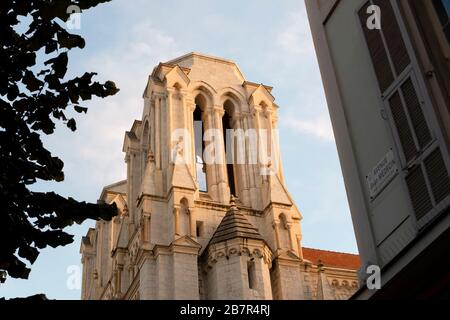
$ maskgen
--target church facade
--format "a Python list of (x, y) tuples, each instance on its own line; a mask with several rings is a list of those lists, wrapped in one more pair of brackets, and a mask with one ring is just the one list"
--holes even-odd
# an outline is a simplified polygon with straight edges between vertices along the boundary
[(127, 165), (126, 180), (104, 187), (99, 200), (116, 204), (120, 213), (110, 221), (98, 221), (82, 240), (80, 251), (83, 265), (82, 299), (348, 299), (359, 287), (356, 271), (359, 266), (359, 256), (302, 247), (300, 222), (302, 216), (285, 185), (277, 134), (278, 108), (269, 86), (246, 81), (236, 64), (231, 61), (196, 53), (190, 53), (155, 67), (143, 92), (144, 106), (141, 120), (134, 122), (130, 130), (125, 133), (123, 148)]

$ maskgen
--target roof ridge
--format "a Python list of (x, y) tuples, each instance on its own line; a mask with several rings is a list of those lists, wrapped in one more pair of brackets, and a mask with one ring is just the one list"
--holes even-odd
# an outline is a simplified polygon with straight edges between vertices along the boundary
[(328, 250), (322, 249), (313, 248), (309, 247), (304, 247), (303, 245), (302, 249), (307, 249), (319, 251), (325, 252), (336, 253), (349, 255), (358, 256), (360, 255), (356, 253), (350, 253), (339, 251)]

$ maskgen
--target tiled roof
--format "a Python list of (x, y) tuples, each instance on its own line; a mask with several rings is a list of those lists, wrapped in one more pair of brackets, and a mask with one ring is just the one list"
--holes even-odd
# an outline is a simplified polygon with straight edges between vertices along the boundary
[(303, 254), (303, 258), (308, 260), (315, 264), (322, 264), (326, 266), (351, 269), (356, 270), (360, 267), (361, 262), (360, 261), (359, 255), (331, 251), (309, 248), (303, 247), (302, 250)]
[(244, 238), (248, 238), (261, 240), (263, 239), (258, 230), (258, 229), (253, 226), (239, 210), (236, 206), (233, 199), (231, 206), (223, 218), (210, 241), (210, 244), (212, 244), (232, 239), (239, 237)]

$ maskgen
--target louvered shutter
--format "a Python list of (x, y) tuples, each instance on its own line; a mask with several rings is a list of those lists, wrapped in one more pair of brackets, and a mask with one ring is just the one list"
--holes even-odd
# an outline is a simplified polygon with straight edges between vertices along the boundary
[(440, 148), (438, 148), (431, 152), (428, 156), (424, 161), (426, 170), (430, 183), (433, 195), (436, 202), (438, 204), (450, 195), (450, 180)]
[[(394, 130), (396, 138), (403, 152), (403, 167), (405, 172), (405, 178), (413, 209), (418, 220), (425, 216), (444, 200), (450, 201), (450, 178), (439, 143), (430, 129), (430, 120), (426, 116), (424, 110), (424, 100), (418, 90), (417, 77), (420, 73), (415, 71), (409, 54), (390, 0), (373, 0), (367, 2), (358, 13), (362, 28), (379, 86), (382, 98), (388, 110), (390, 122)], [(372, 4), (379, 6), (381, 11), (381, 30), (367, 28), (367, 8)], [(427, 105), (428, 110), (432, 110), (431, 106)]]
[(415, 89), (412, 82), (409, 77), (401, 86), (401, 90), (404, 98), (406, 107), (407, 107), (408, 111), (420, 148), (424, 148), (430, 143), (432, 139), (431, 134), (429, 129), (421, 106)]
[(417, 153), (417, 149), (414, 140), (408, 121), (401, 98), (399, 93), (397, 90), (392, 96), (389, 100), (389, 103), (391, 110), (392, 115), (402, 147), (406, 160), (409, 161), (414, 158)]
[(417, 219), (421, 218), (430, 211), (433, 207), (423, 172), (422, 168), (420, 165), (413, 168), (406, 177), (406, 181), (408, 189), (412, 203), (415, 213)]
[(371, 5), (369, 1), (368, 3), (361, 8), (359, 12), (359, 15), (362, 27), (366, 40), (374, 67), (380, 89), (383, 93), (390, 85), (394, 79), (389, 62), (388, 56), (384, 46), (380, 31), (376, 29), (371, 30), (366, 27), (367, 21), (367, 8)]
[(396, 18), (391, 4), (389, 0), (374, 0), (373, 3), (380, 7), (381, 17), (381, 25), (384, 36), (389, 53), (397, 75), (401, 74), (410, 63), (410, 59)]

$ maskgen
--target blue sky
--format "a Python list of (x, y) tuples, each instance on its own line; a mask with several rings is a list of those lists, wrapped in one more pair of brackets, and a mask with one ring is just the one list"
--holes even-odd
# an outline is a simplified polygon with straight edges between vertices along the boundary
[[(41, 190), (55, 190), (61, 194), (92, 202), (97, 200), (103, 186), (125, 178), (124, 155), (121, 151), (124, 132), (130, 128), (134, 119), (140, 119), (143, 107), (142, 94), (148, 75), (156, 64), (192, 51), (196, 51), (233, 60), (237, 63), (247, 80), (274, 86), (273, 93), (279, 106), (279, 123), (282, 158), (287, 186), (302, 213), (303, 246), (356, 253), (357, 249), (334, 139), (303, 1), (279, 1), (259, 0), (237, 1), (197, 1), (115, 0), (82, 13), (80, 34), (86, 39), (86, 49), (71, 52), (69, 71), (72, 75), (81, 74), (85, 71), (96, 71), (100, 80), (114, 80), (121, 90), (116, 96), (105, 99), (97, 99), (88, 103), (89, 113), (77, 117), (78, 130), (74, 133), (60, 126), (56, 134), (45, 138), (46, 146), (65, 161), (65, 179), (63, 183), (39, 184), (33, 188)], [(79, 299), (80, 290), (67, 288), (68, 268), (80, 265), (79, 245), (81, 237), (94, 222), (90, 221), (68, 229), (77, 236), (72, 245), (55, 249), (49, 248), (43, 251), (33, 266), (29, 280), (8, 279), (5, 285), (0, 285), (0, 296), (12, 297), (43, 293), (54, 299)]]

